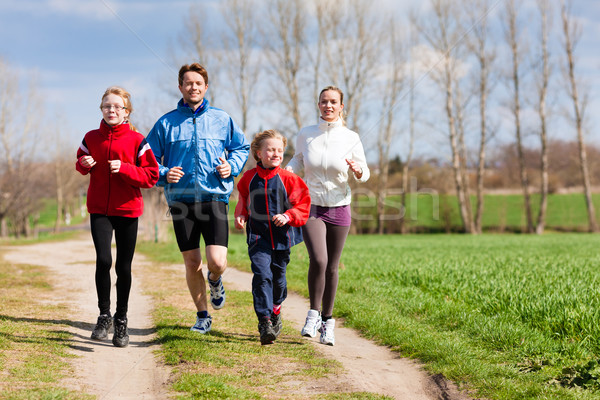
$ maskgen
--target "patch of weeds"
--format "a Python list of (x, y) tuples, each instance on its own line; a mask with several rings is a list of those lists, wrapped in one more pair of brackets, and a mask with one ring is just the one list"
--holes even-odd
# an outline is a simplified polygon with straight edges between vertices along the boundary
[(600, 360), (590, 360), (589, 362), (571, 367), (567, 367), (563, 368), (561, 376), (560, 376), (555, 379), (555, 383), (559, 383), (562, 387), (577, 388), (575, 387), (596, 391), (600, 390)]
[(534, 359), (527, 359), (523, 362), (519, 363), (516, 365), (520, 373), (528, 373), (537, 372), (541, 370), (545, 366), (553, 365), (550, 361), (546, 360)]

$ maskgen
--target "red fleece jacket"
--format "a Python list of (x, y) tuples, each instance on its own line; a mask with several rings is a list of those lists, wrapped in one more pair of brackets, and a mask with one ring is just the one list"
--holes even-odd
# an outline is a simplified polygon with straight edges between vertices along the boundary
[[(143, 135), (138, 132), (132, 130), (129, 124), (125, 123), (115, 126), (110, 126), (102, 120), (99, 129), (88, 132), (85, 136), (77, 152), (76, 168), (82, 175), (90, 174), (90, 182), (87, 195), (87, 206), (89, 214), (99, 214), (111, 216), (138, 217), (143, 213), (143, 200), (140, 188), (152, 188), (156, 183), (159, 176), (158, 164), (152, 152)], [(118, 173), (110, 173), (108, 160), (121, 160), (121, 166)], [(81, 163), (81, 158), (88, 155), (92, 156), (96, 163), (92, 168), (86, 168)]]

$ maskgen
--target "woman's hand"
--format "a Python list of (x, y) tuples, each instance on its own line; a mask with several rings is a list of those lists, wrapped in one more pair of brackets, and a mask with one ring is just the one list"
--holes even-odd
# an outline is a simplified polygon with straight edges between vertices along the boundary
[(352, 171), (357, 179), (359, 179), (362, 177), (363, 173), (362, 167), (355, 161), (351, 159), (346, 159), (346, 161)]

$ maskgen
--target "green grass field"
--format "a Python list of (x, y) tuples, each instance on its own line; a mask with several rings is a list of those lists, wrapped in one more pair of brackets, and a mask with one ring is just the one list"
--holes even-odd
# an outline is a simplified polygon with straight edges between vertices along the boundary
[[(600, 399), (600, 307), (599, 236), (588, 234), (557, 234), (539, 236), (519, 235), (419, 235), (349, 236), (343, 257), (334, 315), (378, 342), (389, 346), (401, 354), (424, 362), (431, 373), (442, 373), (462, 387), (475, 390), (476, 396), (492, 399)], [(307, 296), (306, 278), (308, 258), (303, 244), (293, 248), (293, 257), (288, 269), (289, 288)], [(244, 235), (231, 235), (229, 264), (249, 270)], [(166, 261), (180, 262), (178, 252), (173, 242), (149, 246)]]
[[(390, 221), (388, 224), (394, 225), (399, 217), (403, 215), (408, 226), (413, 231), (422, 231), (443, 232), (448, 228), (453, 231), (460, 230), (461, 224), (457, 203), (456, 196), (448, 195), (419, 194), (407, 196), (406, 209), (402, 210), (399, 196), (391, 196), (387, 199), (388, 205), (386, 214)], [(482, 222), (484, 230), (496, 232), (500, 231), (519, 232), (526, 228), (523, 195), (485, 195), (484, 202), (484, 210)], [(587, 213), (584, 196), (579, 194), (552, 194), (548, 196), (546, 226), (548, 230), (569, 231), (586, 231), (588, 226)], [(359, 196), (353, 207), (355, 218), (360, 221), (363, 228), (367, 230), (374, 229), (376, 220), (373, 198)], [(531, 199), (532, 209), (535, 223), (539, 209), (539, 194), (532, 194)], [(597, 218), (600, 223), (600, 194), (592, 196), (597, 212)], [(473, 196), (472, 201), (474, 211), (476, 206), (476, 200)]]

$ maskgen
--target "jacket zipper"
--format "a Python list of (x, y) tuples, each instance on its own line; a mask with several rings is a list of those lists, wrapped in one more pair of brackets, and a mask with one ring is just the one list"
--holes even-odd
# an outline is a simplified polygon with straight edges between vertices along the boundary
[(192, 171), (190, 171), (192, 180), (194, 184), (194, 201), (199, 201), (198, 196), (198, 179), (196, 179), (196, 168), (199, 168), (199, 164), (198, 157), (199, 153), (197, 136), (198, 136), (197, 128), (196, 123), (196, 116), (194, 113), (193, 118), (193, 124), (194, 128), (193, 131), (193, 135), (192, 142), (193, 140), (194, 157), (194, 161), (192, 167)]
[(269, 229), (270, 237), (272, 248), (272, 250), (275, 250), (275, 248), (272, 229), (271, 223), (269, 206), (268, 195), (268, 179), (265, 178), (265, 199), (266, 209), (267, 221)]
[[(111, 176), (112, 174), (110, 170), (110, 166), (109, 165), (108, 184), (108, 191), (107, 196), (106, 213), (104, 214), (108, 215), (109, 211), (110, 202), (111, 182)], [(107, 163), (110, 158), (113, 136), (112, 128), (110, 128), (109, 131), (109, 142), (107, 158)]]

